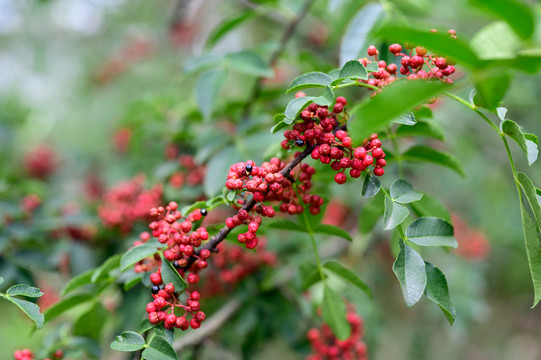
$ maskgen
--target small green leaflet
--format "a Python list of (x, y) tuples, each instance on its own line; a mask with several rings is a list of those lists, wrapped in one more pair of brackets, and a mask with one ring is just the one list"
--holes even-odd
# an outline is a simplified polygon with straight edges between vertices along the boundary
[(414, 191), (412, 185), (406, 181), (401, 179), (397, 179), (391, 186), (390, 191), (390, 195), (393, 201), (401, 204), (405, 204), (413, 202), (420, 200), (423, 196), (423, 194), (418, 192)]
[(55, 318), (74, 307), (88, 301), (90, 301), (94, 298), (93, 294), (85, 293), (83, 294), (77, 294), (67, 297), (63, 298), (59, 301), (50, 307), (44, 312), (45, 322), (47, 322)]
[(334, 104), (335, 100), (334, 92), (330, 86), (326, 86), (322, 95), (316, 98), (315, 98), (313, 102), (321, 106), (331, 106)]
[(362, 196), (366, 198), (370, 198), (376, 196), (379, 191), (381, 188), (381, 183), (379, 179), (375, 176), (368, 172), (364, 180), (362, 190)]
[(199, 109), (205, 120), (209, 120), (217, 103), (219, 93), (226, 80), (227, 74), (226, 70), (222, 69), (218, 69), (205, 72), (206, 73), (201, 74), (196, 84), (196, 98)]
[(309, 73), (303, 74), (294, 79), (287, 89), (286, 93), (303, 89), (310, 88), (325, 87), (331, 84), (333, 80), (330, 76), (324, 73), (320, 72), (311, 72)]
[(120, 335), (116, 336), (115, 340), (110, 345), (111, 349), (119, 351), (137, 351), (144, 348), (146, 345), (144, 338), (139, 334), (135, 332), (131, 331), (126, 331)]
[(268, 66), (263, 60), (260, 56), (253, 52), (249, 51), (240, 51), (242, 52), (231, 53), (227, 55), (226, 60), (226, 66), (230, 69), (236, 72), (248, 75), (258, 77), (262, 77), (271, 78), (275, 75), (273, 69)]
[(425, 263), (421, 256), (413, 249), (400, 240), (399, 244), (400, 248), (400, 251), (393, 265), (393, 271), (399, 280), (405, 302), (408, 307), (412, 307), (420, 299), (424, 292), (427, 282), (427, 275), (425, 269)]
[(343, 81), (347, 79), (356, 80), (360, 79), (365, 80), (368, 78), (368, 73), (365, 67), (357, 60), (350, 60), (343, 66), (338, 75), (338, 78), (333, 81), (332, 86), (340, 84)]
[(418, 80), (414, 81), (396, 81), (388, 86), (374, 97), (369, 97), (351, 110), (352, 117), (348, 123), (348, 129), (354, 143), (360, 143), (368, 136), (372, 133), (385, 127), (391, 122), (403, 114), (449, 88), (449, 86), (440, 82), (430, 82)]
[(428, 137), (443, 141), (445, 141), (444, 132), (440, 125), (432, 121), (418, 121), (414, 126), (403, 125), (399, 126), (394, 135), (398, 137), (413, 136)]
[(433, 217), (422, 217), (415, 220), (407, 229), (405, 234), (408, 240), (416, 244), (423, 246), (447, 246), (455, 248), (459, 245), (453, 235), (453, 226), (444, 220)]
[(511, 120), (506, 120), (501, 123), (501, 127), (502, 131), (514, 140), (519, 146), (527, 158), (528, 162), (530, 166), (537, 160), (538, 154), (538, 150), (537, 145), (534, 141), (526, 139), (524, 133), (520, 129), (517, 123)]
[(164, 337), (160, 336), (154, 336), (151, 341), (147, 348), (143, 351), (142, 355), (143, 359), (150, 360), (178, 360), (178, 356), (174, 349)]
[(41, 289), (24, 284), (18, 284), (9, 288), (6, 292), (7, 295), (12, 296), (21, 296), (30, 297), (34, 298), (41, 297), (44, 293), (39, 290)]
[(64, 297), (64, 296), (70, 292), (79, 288), (86, 285), (91, 284), (92, 273), (93, 274), (95, 269), (91, 269), (74, 277), (68, 281), (64, 287), (60, 292), (60, 296)]
[(325, 284), (322, 307), (323, 319), (326, 324), (330, 326), (335, 336), (340, 340), (346, 340), (350, 335), (351, 331), (351, 327), (346, 318), (346, 306), (342, 298), (326, 285)]
[(385, 197), (385, 205), (383, 225), (384, 225), (384, 230), (390, 230), (401, 224), (409, 215), (409, 211), (407, 207), (394, 202), (393, 200), (388, 197)]
[(425, 266), (427, 281), (425, 292), (425, 296), (431, 301), (438, 305), (451, 325), (453, 324), (456, 317), (456, 311), (449, 294), (447, 282), (444, 273), (432, 264), (428, 262), (425, 262)]
[(534, 300), (532, 308), (536, 306), (541, 299), (541, 249), (539, 245), (539, 239), (538, 226), (535, 221), (528, 213), (521, 203), (521, 212), (523, 227), (523, 231), (529, 266), (534, 289)]
[(306, 290), (316, 283), (321, 281), (321, 277), (318, 267), (309, 262), (304, 262), (299, 266), (299, 270), (301, 281), (302, 290)]
[(101, 266), (94, 271), (91, 277), (91, 281), (92, 283), (96, 283), (99, 279), (102, 279), (106, 277), (110, 271), (118, 267), (120, 263), (121, 256), (122, 255), (118, 254), (112, 256), (105, 261)]
[(425, 162), (432, 163), (449, 168), (449, 169), (453, 170), (463, 177), (465, 177), (465, 173), (462, 166), (460, 162), (457, 158), (450, 154), (445, 152), (439, 151), (429, 147), (421, 145), (417, 145), (412, 147), (402, 154), (402, 159), (406, 161), (415, 162)]
[(9, 301), (19, 308), (23, 312), (33, 321), (38, 329), (42, 328), (44, 323), (44, 315), (39, 312), (40, 310), (38, 305), (29, 301), (16, 298), (8, 296), (4, 298)]
[(328, 261), (323, 264), (323, 268), (328, 270), (332, 272), (337, 275), (344, 280), (355, 286), (364, 292), (371, 298), (373, 297), (370, 287), (363, 281), (351, 270), (339, 263), (335, 261)]
[(161, 274), (164, 284), (172, 283), (175, 287), (175, 291), (183, 291), (187, 287), (187, 283), (185, 281), (174, 267), (169, 260), (168, 260), (160, 253), (161, 260), (162, 258)]
[(314, 101), (315, 97), (310, 97), (301, 97), (295, 98), (289, 102), (286, 108), (285, 113), (286, 119), (285, 117), (284, 122), (288, 125), (292, 124), (297, 117), (301, 112), (301, 111), (309, 105)]
[(126, 269), (136, 263), (150, 256), (154, 255), (157, 251), (156, 245), (146, 244), (142, 244), (128, 250), (120, 259), (120, 268), (122, 271)]

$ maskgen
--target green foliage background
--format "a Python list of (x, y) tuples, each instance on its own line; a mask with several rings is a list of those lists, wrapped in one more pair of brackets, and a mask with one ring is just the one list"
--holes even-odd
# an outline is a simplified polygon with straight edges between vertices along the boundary
[[(195, 14), (182, 13), (195, 35), (181, 47), (171, 46), (168, 33), (175, 2), (135, 0), (125, 1), (6, 1), (0, 1), (0, 19), (7, 19), (0, 27), (0, 206), (3, 211), (30, 191), (43, 195), (47, 202), (42, 219), (44, 228), (59, 220), (56, 211), (66, 202), (84, 202), (80, 185), (90, 171), (100, 175), (109, 186), (143, 171), (152, 182), (163, 180), (168, 170), (161, 157), (167, 141), (188, 140), (200, 160), (209, 161), (209, 168), (223, 174), (222, 168), (236, 161), (268, 154), (268, 147), (281, 141), (281, 134), (270, 134), (274, 114), (282, 113), (291, 97), (283, 92), (296, 75), (311, 71), (328, 71), (339, 66), (340, 41), (352, 16), (368, 2), (342, 0), (316, 1), (277, 63), (280, 80), (266, 84), (257, 99), (249, 98), (256, 76), (270, 69), (226, 66), (224, 85), (214, 100), (210, 93), (217, 80), (201, 85), (200, 71), (186, 71), (209, 60), (209, 69), (216, 69), (215, 56), (249, 50), (266, 60), (279, 45), (278, 41), (287, 23), (302, 6), (302, 1), (210, 1), (197, 4)], [(416, 189), (438, 197), (451, 211), (460, 215), (471, 227), (482, 229), (493, 249), (487, 259), (475, 262), (428, 249), (424, 256), (445, 272), (458, 317), (452, 328), (426, 299), (412, 309), (405, 307), (389, 261), (378, 250), (390, 235), (378, 229), (370, 234), (356, 232), (358, 218), (347, 220), (355, 235), (353, 244), (342, 260), (371, 285), (374, 300), (332, 277), (332, 283), (356, 305), (365, 321), (365, 335), (371, 359), (540, 359), (540, 308), (531, 309), (532, 287), (525, 253), (518, 203), (506, 155), (498, 137), (471, 111), (446, 97), (434, 108), (434, 119), (444, 129), (446, 140), (442, 147), (462, 161), (466, 179), (451, 171), (422, 164), (406, 167), (406, 178)], [(249, 305), (209, 347), (203, 350), (201, 358), (238, 357), (241, 350), (255, 358), (301, 359), (307, 345), (302, 343), (305, 317), (292, 322), (290, 315), (296, 311), (282, 292), (274, 290), (263, 294), (261, 303)], [(488, 24), (501, 40), (497, 45), (502, 59), (517, 52), (522, 43), (533, 49), (541, 48), (541, 6), (523, 2), (534, 15), (535, 33), (524, 42), (493, 15), (475, 1), (384, 0), (378, 3), (394, 24), (411, 26), (418, 30), (455, 28), (460, 39), (478, 39), (472, 44), (483, 48), (488, 42), (476, 34)], [(503, 100), (509, 117), (531, 132), (540, 132), (541, 86), (539, 75), (507, 69), (497, 68), (498, 84), (512, 78)], [(72, 271), (76, 274), (100, 264), (105, 256), (127, 246), (109, 239), (106, 247), (95, 252), (89, 245), (64, 241), (52, 244), (47, 260), (31, 251), (17, 253), (12, 261), (33, 272), (65, 248), (78, 260)], [(21, 181), (23, 155), (34, 143), (49, 142), (61, 154), (62, 166), (51, 182)], [(41, 343), (42, 330), (27, 338), (32, 325), (3, 301), (0, 310), (5, 316), (0, 325), (3, 353)], [(133, 38), (148, 38), (153, 48), (151, 54), (133, 63), (126, 71), (106, 82), (96, 82), (96, 76), (103, 65)], [(350, 182), (345, 187), (324, 186), (328, 198), (338, 198), (356, 214), (370, 202), (361, 198), (361, 182)], [(212, 45), (207, 42), (223, 19), (243, 14), (254, 7), (259, 15), (246, 15), (246, 21)], [(126, 313), (145, 301), (139, 297), (126, 304), (126, 312), (117, 313), (105, 329), (103, 358), (109, 358), (107, 336), (115, 335), (120, 324), (128, 322)], [(109, 139), (120, 126), (135, 128), (127, 156), (115, 152)], [(541, 184), (541, 168), (538, 163), (529, 167), (518, 146), (511, 144), (518, 169), (525, 169), (536, 184)], [(221, 188), (225, 178), (208, 176), (202, 188), (208, 193)], [(285, 253), (288, 243), (269, 233), (269, 247)], [(84, 208), (82, 218), (68, 220), (99, 224), (94, 210)], [(225, 134), (216, 124), (227, 121), (239, 124), (234, 134)], [(254, 101), (249, 121), (240, 122), (247, 100)], [(215, 111), (202, 116), (197, 105), (215, 102)], [(475, 83), (493, 75), (475, 70), (469, 74)], [(59, 288), (67, 279), (44, 268)], [(241, 348), (241, 338), (253, 334), (253, 348)], [(309, 250), (292, 256), (293, 265), (311, 256)], [(166, 198), (173, 199), (187, 195), (166, 187)], [(0, 233), (1, 252), (9, 248), (7, 232)], [(348, 99), (359, 99), (360, 89), (347, 89)], [(472, 87), (465, 83), (458, 93), (467, 99)], [(2, 263), (0, 275), (9, 278), (11, 268)], [(22, 271), (11, 280), (23, 282), (30, 276)], [(365, 49), (374, 36), (356, 39)], [(517, 34), (528, 31), (527, 25), (521, 24)], [(276, 315), (275, 321), (267, 320), (270, 312)], [(255, 278), (245, 288), (256, 287)], [(459, 72), (468, 71), (458, 63)]]

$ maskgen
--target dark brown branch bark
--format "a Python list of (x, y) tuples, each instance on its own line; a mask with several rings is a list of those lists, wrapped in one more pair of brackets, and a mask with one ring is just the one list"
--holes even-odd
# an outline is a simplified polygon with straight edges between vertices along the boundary
[[(281, 38), (279, 47), (272, 53), (268, 63), (270, 67), (274, 66), (279, 58), (285, 50), (289, 41), (295, 32), (296, 29), (301, 20), (305, 17), (313, 4), (316, 0), (307, 0), (304, 4), (296, 18), (291, 21), (287, 27)], [(263, 77), (258, 77), (249, 98), (244, 107), (242, 115), (242, 121), (246, 121), (250, 116), (252, 109), (254, 103), (261, 93), (262, 89), (262, 83)]]

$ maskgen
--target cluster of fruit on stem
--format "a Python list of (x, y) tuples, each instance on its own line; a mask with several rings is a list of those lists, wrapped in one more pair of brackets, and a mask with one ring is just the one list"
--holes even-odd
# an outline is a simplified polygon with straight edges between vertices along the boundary
[(313, 353), (307, 356), (306, 360), (366, 360), (368, 355), (366, 343), (362, 341), (363, 333), (363, 323), (361, 317), (355, 313), (352, 307), (349, 307), (346, 317), (351, 329), (350, 336), (344, 340), (337, 339), (331, 329), (327, 324), (323, 323), (321, 328), (312, 328), (308, 331), (307, 336)]
[[(425, 80), (435, 79), (451, 84), (454, 82), (448, 77), (455, 72), (454, 62), (450, 59), (436, 54), (429, 54), (426, 48), (419, 46), (415, 47), (409, 44), (403, 46), (397, 43), (389, 45), (389, 52), (396, 57), (400, 57), (400, 69), (395, 62), (389, 63), (383, 60), (378, 60), (379, 51), (374, 45), (368, 46), (367, 53), (373, 60), (366, 58), (358, 59), (365, 66), (373, 62), (377, 62), (379, 70), (370, 73), (368, 80), (358, 80), (369, 85), (379, 87), (383, 87), (399, 79), (399, 74), (410, 80), (420, 79)], [(448, 30), (449, 37), (456, 38), (456, 30)], [(433, 28), (430, 32), (437, 32)]]
[[(247, 224), (247, 231), (237, 235), (237, 242), (252, 250), (260, 243), (257, 234), (263, 217), (274, 217), (276, 213), (275, 206), (283, 213), (294, 215), (302, 213), (307, 207), (312, 215), (319, 213), (323, 200), (320, 196), (308, 193), (312, 186), (311, 179), (317, 169), (301, 161), (310, 156), (328, 164), (327, 158), (335, 160), (329, 165), (344, 177), (346, 169), (351, 168), (350, 175), (354, 178), (359, 177), (361, 172), (372, 166), (376, 175), (381, 176), (385, 165), (385, 154), (381, 148), (381, 143), (375, 133), (359, 147), (353, 147), (345, 127), (346, 115), (339, 120), (337, 115), (343, 112), (347, 101), (340, 96), (331, 114), (326, 108), (313, 104), (304, 110), (300, 120), (286, 136), (298, 147), (304, 147), (303, 151), (297, 151), (291, 161), (287, 163), (275, 157), (259, 166), (250, 160), (233, 164), (230, 168), (225, 185), (234, 194), (231, 203), (237, 214), (226, 218), (224, 227), (210, 239), (207, 229), (201, 226), (201, 221), (208, 213), (206, 209), (197, 209), (183, 219), (176, 202), (171, 202), (168, 206), (152, 208), (149, 214), (157, 219), (149, 224), (152, 234), (144, 231), (133, 245), (140, 245), (154, 237), (165, 247), (161, 249), (163, 259), (158, 252), (153, 256), (142, 260), (134, 266), (136, 272), (154, 271), (150, 276), (154, 301), (147, 305), (148, 320), (154, 324), (162, 322), (169, 328), (176, 327), (185, 330), (189, 327), (198, 328), (206, 316), (199, 308), (199, 292), (185, 290), (188, 296), (185, 304), (180, 303), (181, 294), (176, 292), (173, 284), (164, 284), (161, 272), (162, 261), (169, 261), (191, 287), (199, 282), (199, 271), (206, 268), (210, 257), (219, 251), (218, 246), (232, 229), (243, 224)], [(174, 311), (180, 307), (185, 313), (178, 317)], [(191, 321), (186, 320), (186, 314), (191, 314)], [(336, 183), (344, 183), (338, 176)], [(268, 264), (274, 263), (275, 259), (269, 259)]]

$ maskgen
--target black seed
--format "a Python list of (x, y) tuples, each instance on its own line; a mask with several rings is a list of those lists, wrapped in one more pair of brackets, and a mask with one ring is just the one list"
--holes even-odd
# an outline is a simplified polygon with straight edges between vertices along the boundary
[(206, 209), (202, 208), (201, 210), (200, 208), (200, 212), (202, 216), (206, 216), (208, 213), (208, 211)]
[(295, 143), (296, 145), (300, 147), (300, 146), (304, 146), (305, 142), (304, 144), (304, 141), (299, 139), (300, 140), (296, 140)]
[(245, 167), (245, 169), (246, 173), (250, 174), (252, 172), (253, 166), (251, 164), (247, 164)]
[(177, 270), (178, 268), (179, 270), (180, 266), (176, 260), (175, 262), (174, 260), (173, 265)]
[(158, 286), (154, 285), (152, 288), (152, 294), (157, 294), (159, 292), (160, 288)]

